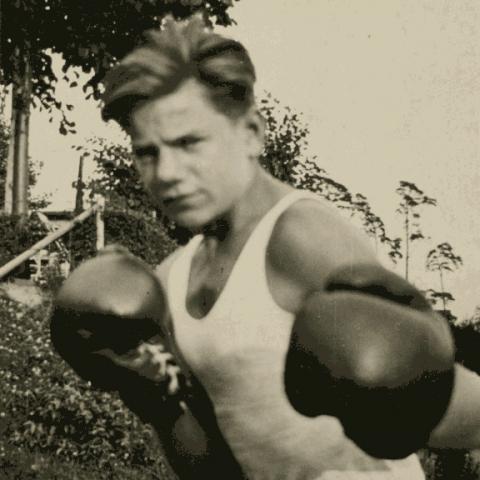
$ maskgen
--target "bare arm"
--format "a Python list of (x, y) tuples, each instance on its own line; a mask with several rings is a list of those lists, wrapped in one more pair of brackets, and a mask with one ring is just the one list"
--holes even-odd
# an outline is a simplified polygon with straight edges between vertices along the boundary
[[(305, 205), (304, 211), (290, 212), (298, 214), (277, 229), (276, 247), (272, 248), (273, 279), (270, 283), (275, 299), (276, 278), (283, 276), (294, 285), (289, 303), (302, 307), (293, 310), (296, 316), (285, 376), (289, 399), (299, 412), (309, 415), (332, 414), (341, 420), (347, 435), (369, 454), (385, 458), (400, 458), (425, 445), (432, 430), (446, 411), (453, 383), (453, 344), (449, 329), (442, 318), (437, 318), (420, 293), (403, 279), (382, 268), (352, 228), (328, 212), (316, 211), (314, 207)], [(295, 365), (310, 365), (311, 376), (300, 375)], [(392, 438), (396, 439), (394, 447), (390, 448)], [(323, 393), (316, 398), (317, 390)]]
[[(449, 406), (444, 416), (438, 425), (432, 432), (428, 443), (430, 447), (437, 448), (455, 448), (476, 449), (480, 448), (480, 377), (475, 373), (471, 371), (459, 364), (455, 364), (455, 382)], [(433, 403), (435, 398), (431, 398)]]
[(298, 202), (284, 212), (277, 222), (272, 234), (267, 251), (267, 275), (271, 292), (279, 306), (293, 313), (298, 313), (306, 297), (313, 292), (324, 288), (326, 279), (333, 270), (346, 265), (368, 262), (378, 264), (376, 257), (364, 235), (343, 219), (333, 207), (318, 201), (309, 199)]

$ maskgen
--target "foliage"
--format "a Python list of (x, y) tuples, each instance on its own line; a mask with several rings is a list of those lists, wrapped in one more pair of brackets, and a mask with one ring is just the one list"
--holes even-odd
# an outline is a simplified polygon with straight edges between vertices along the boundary
[(130, 150), (126, 146), (113, 143), (103, 138), (93, 137), (81, 146), (73, 147), (84, 158), (93, 160), (96, 166), (94, 177), (86, 186), (92, 194), (99, 193), (104, 196), (109, 207), (124, 211), (133, 211), (151, 216), (155, 209), (140, 182), (137, 171), (133, 166)]
[[(137, 214), (133, 211), (127, 212), (107, 210), (104, 214), (106, 244), (116, 243), (125, 246), (134, 254), (142, 258), (152, 266), (158, 265), (163, 259), (175, 249), (176, 244), (167, 234), (163, 225), (152, 216), (148, 217)], [(40, 240), (48, 233), (44, 225), (33, 214), (26, 222), (22, 222), (19, 216), (0, 215), (0, 265), (5, 264)], [(77, 226), (62, 239), (70, 252), (70, 258), (66, 259), (74, 267), (84, 260), (96, 254), (96, 227), (94, 218), (90, 217), (83, 223)], [(58, 265), (54, 263), (45, 272), (42, 286), (48, 290), (55, 290), (60, 284), (62, 277)], [(22, 276), (28, 278), (29, 274), (23, 267), (11, 273), (11, 276)]]
[[(78, 379), (53, 351), (49, 340), (48, 317), (50, 292), (59, 286), (63, 278), (55, 263), (44, 277), (46, 293), (44, 304), (31, 310), (12, 301), (0, 297), (0, 323), (4, 340), (0, 348), (0, 375), (3, 379), (0, 403), (0, 465), (13, 479), (16, 471), (24, 478), (55, 478), (47, 473), (55, 470), (57, 464), (91, 464), (94, 473), (85, 474), (85, 478), (165, 478), (165, 468), (158, 453), (153, 432), (129, 412), (115, 395), (93, 391), (88, 384)], [(124, 212), (106, 211), (105, 215), (105, 233), (107, 242), (121, 244), (153, 265), (159, 263), (175, 246), (156, 219)], [(3, 263), (30, 246), (46, 234), (44, 226), (34, 217), (21, 227), (17, 217), (0, 216), (1, 255)], [(69, 243), (77, 263), (95, 253), (95, 221), (91, 218), (71, 232)], [(29, 477), (30, 469), (25, 471), (21, 451), (30, 452), (42, 461), (35, 461), (35, 477)]]
[[(4, 210), (6, 173), (10, 132), (2, 116), (0, 114), (0, 210)], [(29, 188), (34, 187), (37, 181), (39, 173), (43, 165), (43, 162), (29, 162)], [(39, 197), (30, 198), (29, 203), (29, 208), (33, 210), (46, 208), (49, 204), (48, 195), (44, 195)]]
[(425, 238), (420, 229), (419, 221), (420, 215), (418, 208), (425, 205), (436, 206), (436, 200), (424, 194), (424, 192), (411, 182), (404, 181), (400, 181), (400, 186), (396, 189), (396, 193), (400, 196), (400, 203), (397, 212), (403, 216), (404, 223), (408, 228), (408, 236), (407, 240), (413, 241)]
[(413, 183), (405, 181), (400, 181), (399, 187), (395, 191), (400, 197), (400, 202), (396, 212), (402, 216), (405, 235), (405, 276), (408, 280), (410, 254), (410, 248), (411, 242), (425, 238), (420, 228), (420, 207), (428, 205), (435, 206), (436, 200), (428, 196), (419, 188)]
[(31, 309), (4, 298), (0, 298), (0, 323), (4, 340), (0, 348), (0, 375), (2, 379), (2, 395), (0, 399), (0, 460), (4, 467), (12, 460), (5, 457), (5, 452), (13, 452), (19, 448), (58, 459), (63, 462), (90, 464), (102, 469), (95, 478), (120, 478), (112, 473), (120, 469), (137, 468), (148, 469), (162, 479), (165, 469), (157, 447), (153, 432), (128, 411), (116, 395), (92, 390), (88, 383), (81, 381), (54, 352), (50, 343), (48, 323), (49, 304), (47, 300), (39, 307)]
[(48, 294), (54, 295), (62, 285), (65, 278), (59, 262), (58, 260), (49, 265), (43, 268), (41, 273), (41, 277), (37, 283), (39, 287), (43, 290)]
[(438, 272), (440, 280), (440, 291), (431, 290), (431, 296), (434, 306), (440, 299), (445, 311), (448, 303), (454, 300), (453, 294), (445, 291), (444, 278), (444, 273), (448, 272), (452, 272), (457, 269), (462, 265), (462, 258), (454, 253), (451, 245), (447, 242), (443, 242), (428, 252), (426, 260), (426, 270), (433, 272)]
[(366, 197), (358, 193), (352, 198), (353, 213), (360, 217), (362, 227), (368, 236), (373, 239), (376, 251), (378, 251), (378, 244), (379, 242), (387, 247), (387, 252), (391, 260), (396, 263), (398, 259), (402, 258), (401, 247), (401, 238), (390, 238), (386, 232), (386, 227), (382, 219), (372, 211), (371, 207)]
[(35, 216), (31, 216), (26, 222), (22, 222), (20, 217), (0, 214), (0, 265), (3, 265), (44, 237), (47, 232), (44, 225)]
[(447, 304), (456, 300), (450, 292), (443, 291), (439, 291), (429, 288), (425, 293), (426, 296), (431, 305), (435, 307), (440, 300), (443, 306), (443, 311), (446, 311)]
[(85, 185), (92, 197), (96, 193), (104, 195), (107, 207), (118, 212), (123, 212), (136, 216), (143, 216), (150, 224), (153, 218), (158, 218), (158, 228), (162, 228), (169, 238), (180, 244), (185, 244), (192, 235), (187, 229), (177, 226), (162, 214), (151, 201), (140, 181), (137, 171), (134, 167), (129, 149), (123, 145), (113, 143), (98, 137), (93, 137), (87, 141), (85, 146), (77, 146), (73, 148), (84, 158), (90, 158), (95, 163), (96, 167), (93, 178)]
[[(61, 53), (64, 59), (63, 71), (65, 80), (69, 81), (72, 88), (78, 85), (79, 76), (76, 67), (91, 75), (83, 87), (88, 96), (98, 99), (100, 94), (100, 81), (107, 70), (137, 44), (146, 29), (158, 27), (165, 16), (171, 14), (177, 18), (184, 18), (200, 11), (209, 22), (226, 25), (233, 23), (227, 11), (233, 4), (233, 0), (105, 0), (101, 2), (81, 2), (58, 0), (16, 0), (2, 3), (2, 17), (7, 20), (2, 22), (2, 43), (0, 47), (4, 80), (4, 84), (19, 83), (27, 70), (31, 69), (33, 102), (51, 113), (55, 108), (63, 112), (59, 131), (64, 134), (74, 130), (74, 123), (66, 119), (66, 113), (74, 107), (68, 103), (64, 105), (56, 98), (55, 89), (57, 79), (52, 67), (52, 54)], [(21, 23), (13, 19), (22, 19)]]
[(480, 306), (476, 306), (475, 310), (471, 318), (470, 320), (469, 318), (469, 323), (471, 323), (475, 325), (480, 326)]
[(315, 157), (309, 158), (307, 154), (309, 129), (303, 122), (300, 115), (295, 113), (288, 107), (281, 108), (279, 101), (268, 95), (260, 101), (260, 110), (266, 122), (265, 143), (265, 148), (260, 160), (261, 165), (275, 177), (297, 188), (311, 191), (319, 195), (329, 202), (353, 216), (359, 218), (361, 227), (373, 240), (377, 248), (379, 243), (387, 247), (388, 255), (394, 262), (401, 257), (399, 237), (392, 239), (387, 235), (385, 225), (379, 216), (373, 212), (367, 198), (360, 193), (352, 194), (345, 185), (331, 178), (325, 170), (319, 167)]
[[(154, 218), (136, 214), (132, 212), (111, 211), (107, 210), (104, 214), (105, 228), (105, 241), (106, 245), (114, 243), (124, 246), (135, 255), (139, 256), (152, 266), (157, 265), (169, 254), (173, 251), (176, 245), (172, 239), (168, 237), (161, 223)], [(72, 257), (71, 262), (73, 268), (82, 261), (96, 254), (96, 228), (94, 219), (90, 218), (72, 231), (66, 241)]]
[(452, 246), (447, 242), (443, 242), (430, 251), (427, 255), (426, 266), (427, 270), (432, 271), (444, 272), (447, 271), (452, 272), (460, 267), (463, 263), (461, 257), (454, 254)]
[(264, 151), (260, 159), (261, 165), (275, 177), (284, 182), (292, 184), (294, 181), (295, 169), (299, 164), (301, 155), (303, 155), (307, 146), (306, 138), (309, 132), (307, 127), (301, 123), (299, 115), (293, 112), (289, 107), (285, 107), (283, 111), (280, 111), (280, 103), (269, 94), (260, 101), (260, 111), (266, 122), (265, 139), (265, 146)]
[(480, 375), (480, 359), (478, 354), (480, 347), (480, 331), (478, 325), (469, 323), (471, 324), (451, 325), (456, 347), (456, 361), (462, 363), (468, 368)]
[(423, 451), (421, 456), (422, 464), (426, 473), (426, 480), (478, 480), (480, 472), (478, 464), (473, 458), (470, 452), (463, 450), (432, 450)]

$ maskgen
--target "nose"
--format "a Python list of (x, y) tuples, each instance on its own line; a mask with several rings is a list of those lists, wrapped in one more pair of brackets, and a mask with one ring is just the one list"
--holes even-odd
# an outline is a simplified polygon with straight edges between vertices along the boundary
[(167, 147), (162, 149), (161, 153), (159, 153), (158, 158), (156, 163), (155, 176), (156, 181), (160, 184), (164, 185), (168, 185), (173, 183), (177, 183), (181, 177), (181, 168), (180, 164), (176, 160), (174, 153)]

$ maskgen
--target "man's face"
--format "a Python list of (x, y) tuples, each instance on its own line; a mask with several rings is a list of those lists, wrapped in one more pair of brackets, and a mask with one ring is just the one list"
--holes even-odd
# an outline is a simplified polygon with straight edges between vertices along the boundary
[(230, 211), (246, 191), (256, 171), (256, 158), (261, 148), (260, 136), (249, 115), (234, 120), (218, 112), (209, 101), (204, 87), (194, 80), (188, 80), (171, 94), (146, 102), (133, 111), (131, 118), (131, 137), (135, 162), (144, 186), (165, 214), (180, 225), (191, 228), (199, 228)]

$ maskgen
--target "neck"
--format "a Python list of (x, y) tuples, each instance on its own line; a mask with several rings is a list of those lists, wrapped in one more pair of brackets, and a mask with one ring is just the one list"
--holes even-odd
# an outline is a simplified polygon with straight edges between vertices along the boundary
[(206, 238), (221, 242), (241, 235), (242, 232), (249, 231), (252, 224), (256, 224), (256, 220), (261, 217), (291, 188), (277, 180), (267, 173), (258, 165), (258, 170), (249, 185), (245, 190), (242, 195), (235, 203), (232, 208), (203, 228), (202, 231)]

